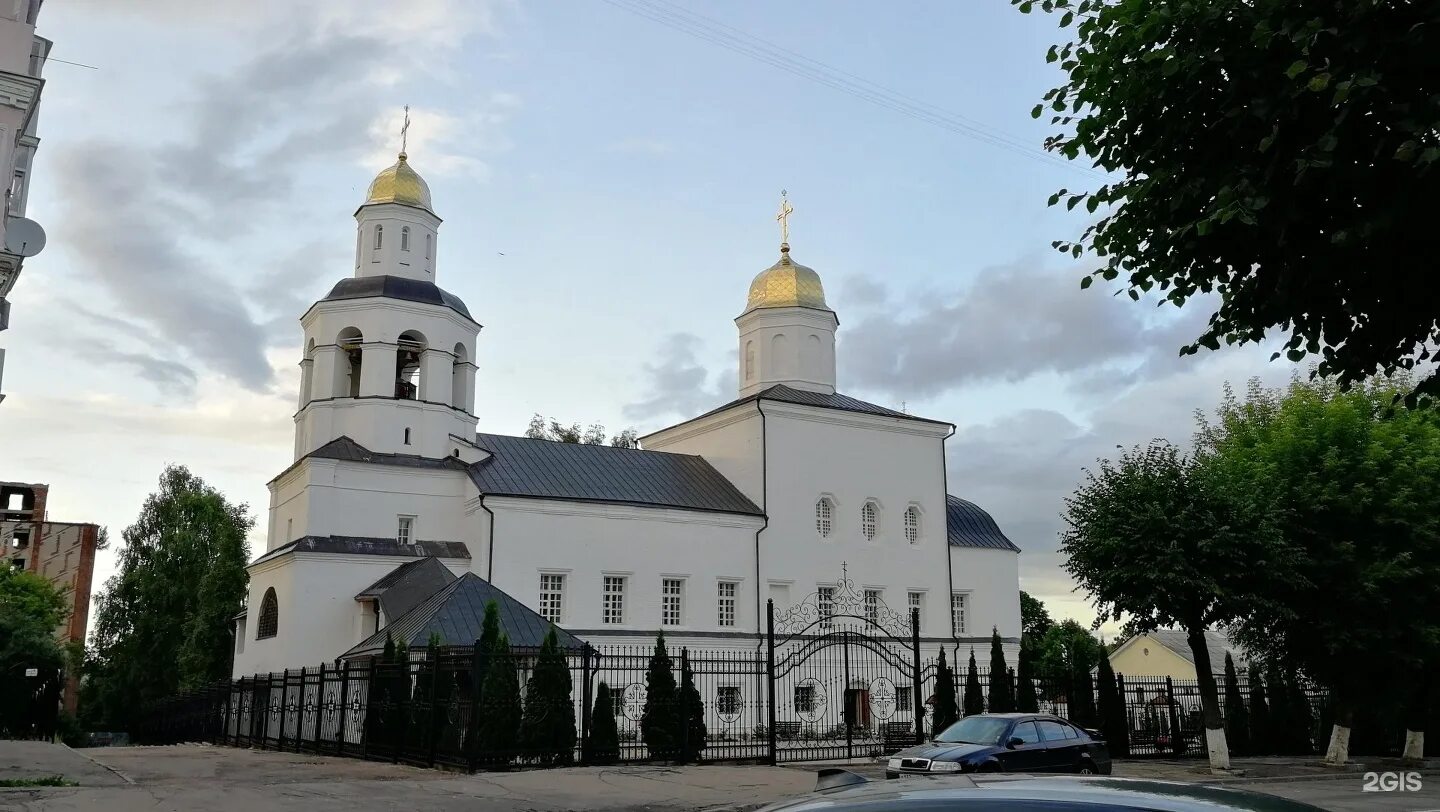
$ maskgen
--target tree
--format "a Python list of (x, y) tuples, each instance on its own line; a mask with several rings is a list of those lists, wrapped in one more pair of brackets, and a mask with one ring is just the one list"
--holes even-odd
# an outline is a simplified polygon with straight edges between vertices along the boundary
[[(1432, 253), (1409, 237), (1428, 228), (1429, 218), (1414, 203), (1440, 194), (1440, 109), (1433, 104), (1440, 46), (1440, 21), (1433, 4), (1371, 0), (1313, 5), (1277, 0), (1220, 0), (1188, 4), (1047, 0), (1063, 28), (1074, 27), (1075, 40), (1049, 49), (1047, 61), (1060, 63), (1067, 79), (1031, 111), (1037, 119), (1048, 106), (1060, 131), (1045, 140), (1045, 148), (1112, 174), (1092, 192), (1058, 191), (1049, 204), (1081, 204), (1098, 217), (1077, 241), (1057, 240), (1054, 248), (1073, 257), (1093, 256), (1097, 268), (1081, 281), (1120, 279), (1133, 300), (1156, 290), (1177, 307), (1202, 294), (1216, 293), (1220, 302), (1204, 332), (1183, 353), (1234, 343), (1259, 343), (1273, 329), (1289, 334), (1285, 350), (1291, 361), (1319, 355), (1318, 375), (1338, 375), (1344, 385), (1363, 380), (1378, 368), (1388, 374), (1426, 360), (1440, 338), (1440, 307), (1432, 297), (1414, 296), (1416, 281), (1436, 266)], [(1432, 373), (1419, 391), (1440, 393), (1440, 377)], [(1027, 13), (1035, 0), (1011, 0)]]
[(657, 636), (655, 647), (649, 663), (646, 679), (646, 697), (640, 724), (642, 739), (647, 746), (651, 759), (673, 759), (677, 755), (679, 746), (677, 734), (680, 729), (680, 714), (678, 704), (676, 683), (673, 672), (673, 663), (666, 649), (662, 631)]
[(520, 746), (527, 757), (537, 759), (542, 766), (571, 764), (577, 735), (572, 700), (572, 683), (569, 669), (560, 648), (553, 625), (543, 640), (537, 661), (527, 686), (519, 737)]
[(957, 703), (955, 676), (952, 668), (947, 664), (945, 652), (942, 646), (937, 664), (932, 725), (932, 736), (937, 736), (959, 719), (960, 715)]
[(681, 762), (698, 761), (701, 752), (706, 746), (707, 731), (703, 701), (695, 684), (694, 675), (686, 655), (682, 657), (682, 675), (679, 693), (681, 731), (677, 734), (682, 745)]
[(1269, 742), (1273, 755), (1290, 755), (1294, 736), (1293, 734), (1294, 722), (1289, 702), (1291, 694), (1283, 679), (1283, 674), (1277, 663), (1273, 661), (1266, 666), (1266, 681), (1268, 689), (1270, 737)]
[(1224, 671), (1225, 719), (1227, 741), (1232, 751), (1240, 755), (1248, 755), (1250, 751), (1249, 718), (1239, 686), (1237, 673), (1231, 654), (1227, 651), (1225, 655)]
[[(599, 445), (606, 445), (606, 430), (602, 424), (594, 423), (583, 430), (578, 422), (567, 426), (552, 418), (547, 419), (538, 414), (534, 414), (524, 434), (528, 438), (539, 439), (576, 444)], [(638, 432), (632, 428), (628, 428), (610, 437), (608, 444), (613, 447), (638, 448)]]
[(26, 700), (34, 689), (34, 679), (25, 676), (26, 669), (35, 668), (42, 674), (55, 674), (65, 667), (66, 654), (56, 639), (56, 631), (67, 615), (67, 603), (63, 593), (42, 576), (13, 568), (8, 562), (0, 559), (0, 697), (7, 697), (0, 704), (0, 738), (27, 737), (32, 733), (31, 703)]
[(477, 747), (480, 763), (493, 768), (504, 768), (516, 754), (520, 725), (523, 713), (515, 658), (511, 650), (508, 636), (502, 632), (490, 654), (483, 690), (483, 702), (479, 707), (481, 719), (477, 733), (478, 738)]
[(1049, 631), (1055, 624), (1043, 602), (1033, 597), (1022, 589), (1020, 595), (1021, 619), (1022, 624), (1021, 649), (1030, 653), (1032, 665), (1040, 660), (1041, 642)]
[(1090, 631), (1073, 619), (1068, 619), (1048, 629), (1038, 648), (1039, 654), (1037, 673), (1052, 680), (1060, 680), (1068, 684), (1075, 670), (1077, 660), (1094, 664), (1104, 653), (1103, 646)]
[(587, 746), (586, 763), (594, 765), (607, 765), (616, 763), (619, 758), (619, 743), (618, 730), (615, 718), (615, 708), (611, 690), (605, 681), (599, 681), (591, 719), (590, 736)]
[(1033, 655), (1022, 646), (1019, 656), (1019, 666), (1017, 684), (1015, 710), (1024, 713), (1035, 713), (1039, 711), (1036, 689), (1031, 671)]
[[(1221, 477), (1269, 502), (1289, 550), (1284, 574), (1262, 587), (1270, 597), (1273, 610), (1240, 617), (1234, 635), (1259, 660), (1278, 663), (1329, 690), (1335, 716), (1325, 760), (1338, 765), (1348, 760), (1350, 730), (1359, 705), (1381, 717), (1400, 715), (1409, 677), (1440, 652), (1440, 492), (1440, 410), (1394, 409), (1395, 397), (1411, 388), (1407, 378), (1393, 381), (1376, 381), (1344, 392), (1336, 382), (1294, 380), (1284, 389), (1267, 389), (1252, 381), (1242, 401), (1229, 390), (1213, 418), (1201, 420), (1196, 446)], [(1272, 712), (1273, 742), (1297, 723)], [(1270, 702), (1290, 704), (1290, 698), (1271, 681)]]
[(1283, 547), (1267, 502), (1226, 478), (1222, 472), (1203, 465), (1164, 441), (1153, 441), (1149, 446), (1124, 452), (1116, 463), (1103, 459), (1067, 501), (1061, 551), (1066, 557), (1066, 568), (1090, 595), (1100, 614), (1118, 620), (1125, 616), (1136, 632), (1177, 625), (1186, 631), (1198, 680), (1210, 763), (1213, 769), (1228, 769), (1229, 761), (1217, 688), (1204, 632), (1266, 607), (1270, 579), (1285, 576)]
[(1116, 676), (1107, 656), (1102, 655), (1098, 660), (1097, 683), (1098, 712), (1100, 719), (1100, 727), (1112, 757), (1125, 757), (1128, 753), (1128, 740), (1129, 726), (1124, 697), (1120, 691)]
[(1269, 704), (1266, 694), (1266, 689), (1258, 663), (1252, 661), (1248, 673), (1250, 691), (1249, 716), (1250, 727), (1249, 752), (1256, 755), (1265, 755), (1273, 752)]
[(1008, 667), (1005, 660), (1000, 636), (996, 627), (992, 627), (991, 653), (988, 675), (988, 704), (990, 712), (995, 713), (1011, 712), (1014, 708), (1013, 687), (1007, 685)]
[(235, 505), (184, 467), (171, 465), (161, 474), (157, 491), (148, 496), (135, 522), (123, 532), (124, 545), (119, 551), (119, 568), (98, 598), (92, 655), (81, 693), (96, 706), (99, 721), (115, 728), (124, 728), (138, 708), (179, 691), (230, 677), (233, 647), (232, 618), (241, 608), (246, 594), (248, 549), (245, 538), (253, 523), (245, 505)]
[[(482, 623), (481, 636), (476, 640), (472, 654), (472, 666), (470, 676), (472, 695), (472, 708), (485, 708), (484, 687), (489, 674), (492, 655), (501, 637), (498, 603), (493, 599), (486, 602)], [(471, 712), (464, 746), (467, 760), (472, 769), (482, 761), (479, 730), (482, 714)]]
[(985, 711), (983, 694), (978, 674), (973, 648), (970, 653), (963, 698), (965, 716), (983, 713)]
[[(1097, 660), (1086, 656), (1091, 650), (1085, 649), (1085, 654), (1078, 653), (1072, 660), (1072, 670), (1069, 682), (1072, 688), (1069, 696), (1068, 719), (1083, 727), (1093, 728), (1098, 725), (1093, 685), (1090, 673)], [(1102, 652), (1098, 659), (1106, 659)]]

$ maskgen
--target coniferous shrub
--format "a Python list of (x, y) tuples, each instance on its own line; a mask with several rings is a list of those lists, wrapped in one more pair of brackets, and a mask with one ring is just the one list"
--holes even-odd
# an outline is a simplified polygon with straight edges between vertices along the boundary
[(518, 677), (515, 660), (510, 648), (508, 637), (502, 632), (489, 656), (488, 671), (483, 686), (483, 700), (478, 709), (481, 715), (477, 732), (477, 754), (479, 764), (492, 768), (504, 768), (516, 754), (522, 710)]
[(1070, 684), (1072, 688), (1069, 698), (1069, 720), (1083, 727), (1096, 728), (1098, 722), (1095, 710), (1095, 702), (1090, 669), (1093, 665), (1088, 658), (1087, 650), (1077, 645), (1072, 654)]
[(699, 761), (701, 753), (706, 745), (707, 730), (705, 722), (705, 714), (703, 701), (695, 684), (693, 672), (687, 658), (682, 658), (682, 674), (679, 692), (679, 702), (682, 720), (682, 729), (678, 735), (683, 749), (681, 756), (682, 761)]
[(1290, 693), (1278, 664), (1272, 662), (1266, 665), (1266, 675), (1267, 697), (1269, 701), (1269, 746), (1270, 754), (1279, 755), (1291, 755), (1294, 721), (1289, 702)]
[(1226, 741), (1232, 755), (1250, 755), (1250, 746), (1249, 715), (1239, 688), (1237, 672), (1231, 654), (1226, 651), (1224, 667), (1224, 702)]
[(947, 663), (944, 649), (942, 647), (937, 665), (932, 726), (932, 737), (937, 736), (959, 719), (959, 710), (956, 697), (955, 677), (952, 669)]
[(1102, 655), (1099, 662), (1097, 674), (1097, 682), (1098, 710), (1101, 723), (1100, 728), (1112, 757), (1123, 757), (1128, 755), (1128, 722), (1124, 698), (1119, 689), (1115, 674), (1107, 656)]
[(647, 747), (651, 758), (670, 760), (678, 755), (679, 705), (672, 661), (666, 649), (663, 632), (657, 635), (655, 648), (650, 660), (646, 678), (646, 698), (640, 723), (641, 737)]
[(984, 699), (975, 659), (973, 647), (969, 656), (968, 669), (963, 696), (965, 716), (979, 714), (984, 712)]
[(1033, 666), (1030, 653), (1022, 646), (1019, 656), (1019, 666), (1017, 682), (1015, 710), (1019, 712), (1035, 713), (1039, 711), (1036, 689), (1031, 670)]
[(1006, 687), (1006, 677), (1008, 669), (1004, 656), (1001, 638), (996, 627), (992, 627), (992, 634), (988, 682), (988, 710), (993, 713), (1009, 712), (1013, 710), (1013, 699)]
[(1264, 681), (1258, 664), (1252, 661), (1248, 674), (1250, 694), (1249, 713), (1249, 754), (1254, 755), (1267, 755), (1273, 753), (1273, 740), (1270, 709)]
[(536, 759), (543, 766), (564, 765), (573, 762), (573, 751), (577, 736), (571, 695), (572, 681), (564, 656), (560, 649), (555, 629), (552, 625), (543, 641), (537, 661), (527, 686), (519, 739), (521, 749), (527, 757)]
[(614, 701), (611, 690), (606, 682), (599, 681), (591, 717), (590, 736), (587, 746), (586, 760), (588, 764), (601, 765), (615, 764), (619, 759), (619, 736), (615, 716)]

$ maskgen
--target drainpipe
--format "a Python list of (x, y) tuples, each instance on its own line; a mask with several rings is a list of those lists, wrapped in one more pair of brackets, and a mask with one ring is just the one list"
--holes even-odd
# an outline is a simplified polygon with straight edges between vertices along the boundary
[(480, 506), (489, 516), (489, 523), (487, 559), (487, 575), (486, 580), (493, 585), (494, 542), (495, 532), (495, 513), (485, 505), (485, 500), (486, 494), (482, 493), (480, 496)]
[(950, 430), (942, 440), (942, 484), (944, 492), (945, 502), (942, 507), (943, 513), (946, 519), (945, 524), (946, 534), (942, 545), (945, 551), (945, 562), (949, 592), (945, 598), (947, 607), (950, 608), (951, 636), (955, 646), (955, 656), (958, 657), (959, 638), (953, 623), (953, 609), (951, 605), (954, 593), (952, 552), (948, 538), (948, 468), (945, 444), (958, 430), (954, 424), (950, 424)]
[(767, 428), (766, 419), (761, 400), (756, 400), (756, 406), (761, 418), (762, 440), (761, 444), (762, 464), (762, 501), (763, 525), (755, 531), (755, 565), (757, 636), (757, 654), (766, 642), (761, 609), (763, 605), (761, 595), (760, 538), (761, 533), (768, 527), (768, 461)]

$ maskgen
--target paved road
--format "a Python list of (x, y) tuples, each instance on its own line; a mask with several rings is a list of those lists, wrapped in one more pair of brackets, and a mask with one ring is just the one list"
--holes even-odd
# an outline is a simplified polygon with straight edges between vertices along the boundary
[[(814, 785), (813, 773), (804, 769), (743, 766), (581, 768), (464, 775), (364, 761), (203, 746), (106, 748), (73, 752), (61, 747), (0, 742), (0, 777), (59, 773), (82, 783), (78, 788), (0, 789), (0, 810), (19, 812), (183, 812), (200, 809), (210, 812), (365, 812), (376, 810), (443, 812), (559, 812), (569, 810), (672, 812), (749, 808), (809, 791)], [(1428, 779), (1430, 785), (1418, 793), (1364, 793), (1359, 776), (1337, 779), (1250, 783), (1243, 788), (1302, 800), (1335, 812), (1440, 812), (1440, 776)]]

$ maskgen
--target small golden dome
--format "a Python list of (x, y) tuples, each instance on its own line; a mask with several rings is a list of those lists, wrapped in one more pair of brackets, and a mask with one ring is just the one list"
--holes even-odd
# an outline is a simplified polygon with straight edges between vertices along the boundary
[(782, 243), (780, 259), (774, 265), (757, 275), (751, 283), (745, 312), (760, 308), (795, 307), (805, 307), (828, 310), (821, 281), (817, 273), (812, 269), (794, 262), (790, 259), (788, 243)]
[(406, 152), (401, 152), (396, 163), (380, 172), (370, 184), (365, 204), (392, 203), (414, 206), (433, 212), (430, 191), (425, 181), (408, 165)]

